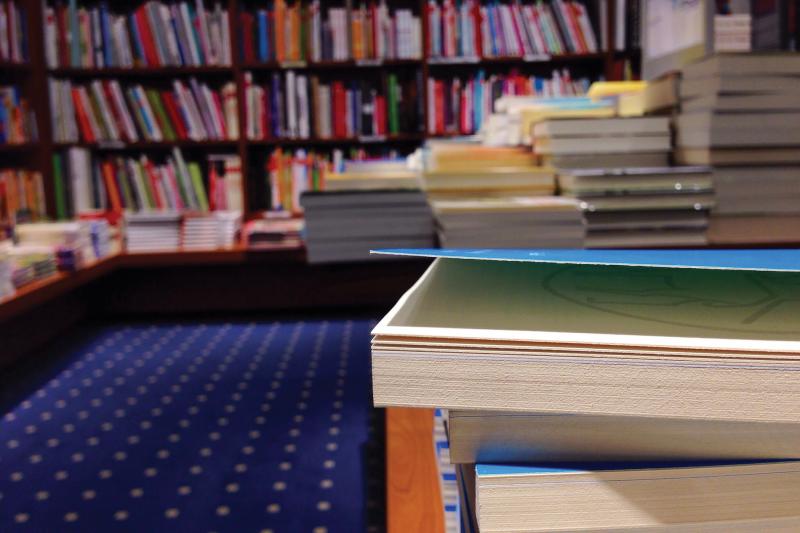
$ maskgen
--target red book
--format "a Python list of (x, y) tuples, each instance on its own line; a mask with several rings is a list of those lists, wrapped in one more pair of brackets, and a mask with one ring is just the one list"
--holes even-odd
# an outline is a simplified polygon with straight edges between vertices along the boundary
[(141, 38), (146, 62), (148, 66), (159, 66), (158, 55), (156, 51), (154, 38), (152, 34), (147, 15), (145, 10), (145, 6), (142, 6), (136, 10), (135, 19), (138, 31)]
[(342, 138), (347, 136), (346, 118), (346, 92), (343, 82), (337, 81), (332, 83), (333, 103), (333, 114), (334, 136)]
[(468, 133), (467, 116), (468, 111), (467, 106), (466, 96), (469, 89), (467, 85), (464, 91), (461, 92), (459, 96), (459, 114), (460, 120), (459, 129), (462, 134)]
[(153, 198), (158, 209), (162, 209), (166, 207), (164, 200), (161, 196), (159, 184), (159, 177), (154, 166), (150, 160), (143, 156), (143, 166), (150, 182), (153, 194)]
[(483, 42), (482, 38), (481, 29), (482, 18), (480, 8), (480, 2), (475, 2), (473, 6), (473, 10), (472, 15), (474, 22), (474, 32), (475, 48), (476, 52), (479, 57), (483, 57), (483, 50), (482, 46)]
[(579, 42), (580, 48), (580, 52), (584, 53), (588, 53), (589, 49), (584, 35), (579, 22), (579, 18), (581, 14), (581, 7), (574, 2), (566, 2), (567, 10), (569, 14), (570, 23), (574, 29), (574, 32)]
[(65, 5), (59, 5), (56, 9), (56, 19), (58, 38), (58, 44), (59, 66), (70, 66), (70, 46), (67, 40), (67, 10)]
[(88, 117), (84, 108), (79, 89), (74, 87), (71, 90), (72, 99), (83, 139), (87, 142), (95, 142), (95, 138)]
[(217, 203), (218, 187), (219, 177), (217, 171), (217, 166), (214, 162), (210, 162), (208, 189), (208, 196), (209, 210), (214, 212), (217, 208)]
[(261, 131), (264, 139), (272, 137), (270, 106), (269, 90), (266, 86), (263, 91), (260, 93), (261, 97), (260, 107), (259, 105), (260, 113), (259, 119), (261, 126)]
[(440, 134), (445, 132), (445, 107), (444, 82), (438, 79), (434, 84), (435, 122), (435, 132)]
[(109, 161), (104, 161), (101, 166), (103, 177), (107, 192), (109, 202), (113, 212), (121, 212), (123, 209), (122, 202), (116, 178), (113, 164)]
[(130, 141), (127, 136), (127, 129), (125, 128), (125, 124), (120, 111), (117, 107), (108, 81), (101, 82), (101, 84), (108, 108), (109, 108), (114, 122), (121, 137)]
[(255, 62), (255, 48), (253, 35), (254, 35), (255, 18), (252, 13), (242, 12), (240, 15), (241, 28), (243, 32), (243, 41), (242, 41), (244, 61), (249, 64)]
[(379, 28), (380, 24), (376, 5), (373, 1), (370, 6), (372, 26), (371, 37), (372, 35), (372, 45), (373, 57), (379, 58), (378, 49)]
[(220, 127), (221, 134), (223, 139), (228, 139), (230, 134), (227, 130), (227, 126), (220, 98), (219, 92), (213, 90), (211, 93), (214, 106), (211, 110), (216, 118), (216, 121)]
[(375, 109), (375, 113), (377, 125), (377, 131), (376, 129), (378, 135), (386, 135), (387, 131), (387, 123), (386, 100), (385, 96), (381, 95), (376, 96)]
[(187, 130), (179, 112), (172, 91), (162, 91), (161, 94), (163, 104), (178, 138), (181, 140), (186, 140), (188, 136)]

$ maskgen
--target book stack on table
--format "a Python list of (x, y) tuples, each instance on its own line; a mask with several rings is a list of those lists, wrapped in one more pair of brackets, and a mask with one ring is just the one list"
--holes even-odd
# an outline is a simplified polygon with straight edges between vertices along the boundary
[(796, 241), (800, 224), (800, 84), (800, 58), (797, 54), (779, 53), (749, 53), (745, 54), (718, 54), (683, 68), (680, 86), (681, 112), (676, 121), (676, 158), (680, 163), (712, 165), (716, 200), (709, 227), (709, 240), (715, 244), (758, 243), (779, 243)]
[(375, 405), (446, 409), (450, 461), (456, 465), (463, 521), (469, 530), (502, 531), (797, 531), (800, 523), (800, 384), (795, 375), (800, 367), (800, 328), (796, 294), (800, 281), (799, 250), (717, 251), (471, 250), (394, 250), (389, 252), (437, 258), (428, 270), (374, 329), (372, 347), (373, 390)]

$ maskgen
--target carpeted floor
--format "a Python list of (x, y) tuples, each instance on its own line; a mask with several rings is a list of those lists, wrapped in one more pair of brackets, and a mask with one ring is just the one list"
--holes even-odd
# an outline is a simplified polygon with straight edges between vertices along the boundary
[(383, 495), (379, 415), (371, 407), (369, 368), (369, 320), (306, 321), (302, 322), (125, 324), (98, 327), (65, 349), (56, 369), (8, 406), (0, 419), (0, 531), (74, 531), (91, 532), (124, 531), (351, 532), (384, 530)]

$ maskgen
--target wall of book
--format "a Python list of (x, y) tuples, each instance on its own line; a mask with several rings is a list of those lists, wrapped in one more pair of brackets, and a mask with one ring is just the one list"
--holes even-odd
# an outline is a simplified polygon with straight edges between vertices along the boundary
[(6, 220), (68, 219), (105, 213), (123, 214), (165, 210), (182, 212), (240, 210), (246, 218), (259, 217), (265, 211), (299, 214), (301, 192), (325, 189), (325, 176), (343, 167), (343, 161), (393, 160), (407, 155), (429, 138), (478, 132), (499, 97), (506, 95), (582, 95), (591, 81), (607, 77), (616, 58), (613, 22), (616, 0), (560, 0), (509, 2), (434, 0), (160, 0), (124, 2), (113, 0), (46, 0), (40, 4), (9, 0), (0, 2), (0, 69), (6, 77), (0, 91), (0, 146), (19, 145), (0, 167), (0, 207)]

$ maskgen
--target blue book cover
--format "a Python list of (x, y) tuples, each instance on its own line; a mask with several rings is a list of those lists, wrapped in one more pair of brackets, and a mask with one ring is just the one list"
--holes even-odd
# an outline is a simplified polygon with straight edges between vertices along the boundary
[(594, 250), (572, 249), (383, 249), (373, 253), (434, 258), (451, 258), (455, 259), (555, 264), (619, 266), (634, 267), (740, 270), (800, 272), (800, 249), (770, 249), (748, 250), (730, 249), (708, 250)]
[(78, 18), (77, 0), (69, 0), (68, 9), (68, 14), (71, 38), (70, 51), (71, 64), (74, 68), (80, 66), (81, 60), (80, 29)]
[(475, 132), (479, 130), (482, 124), (482, 111), (483, 107), (479, 104), (482, 100), (483, 96), (483, 88), (482, 83), (485, 77), (483, 70), (479, 70), (476, 77), (474, 86), (475, 90), (473, 110), (474, 115), (473, 120)]
[(194, 39), (198, 52), (199, 60), (199, 64), (203, 66), (206, 62), (204, 51), (197, 26), (198, 17), (194, 9), (190, 3), (187, 7), (189, 14), (189, 18), (191, 22), (190, 26), (192, 30), (192, 34), (188, 38)]
[(191, 64), (190, 56), (190, 52), (188, 50), (184, 50), (183, 45), (183, 41), (180, 37), (181, 33), (178, 24), (178, 20), (174, 17), (170, 17), (170, 25), (172, 26), (172, 30), (176, 38), (178, 53), (180, 60), (180, 64), (185, 66)]
[(100, 17), (103, 46), (103, 53), (105, 65), (109, 67), (114, 65), (112, 50), (113, 48), (113, 42), (111, 38), (111, 34), (109, 22), (109, 15), (106, 2), (102, 2), (99, 7), (100, 11)]
[(258, 15), (259, 57), (260, 61), (264, 62), (268, 61), (269, 56), (268, 39), (268, 19), (266, 10), (259, 10)]
[(141, 39), (141, 35), (139, 33), (134, 14), (132, 13), (128, 18), (129, 22), (128, 26), (130, 30), (131, 34), (131, 40), (133, 45), (135, 57), (144, 64), (145, 60), (144, 51)]

